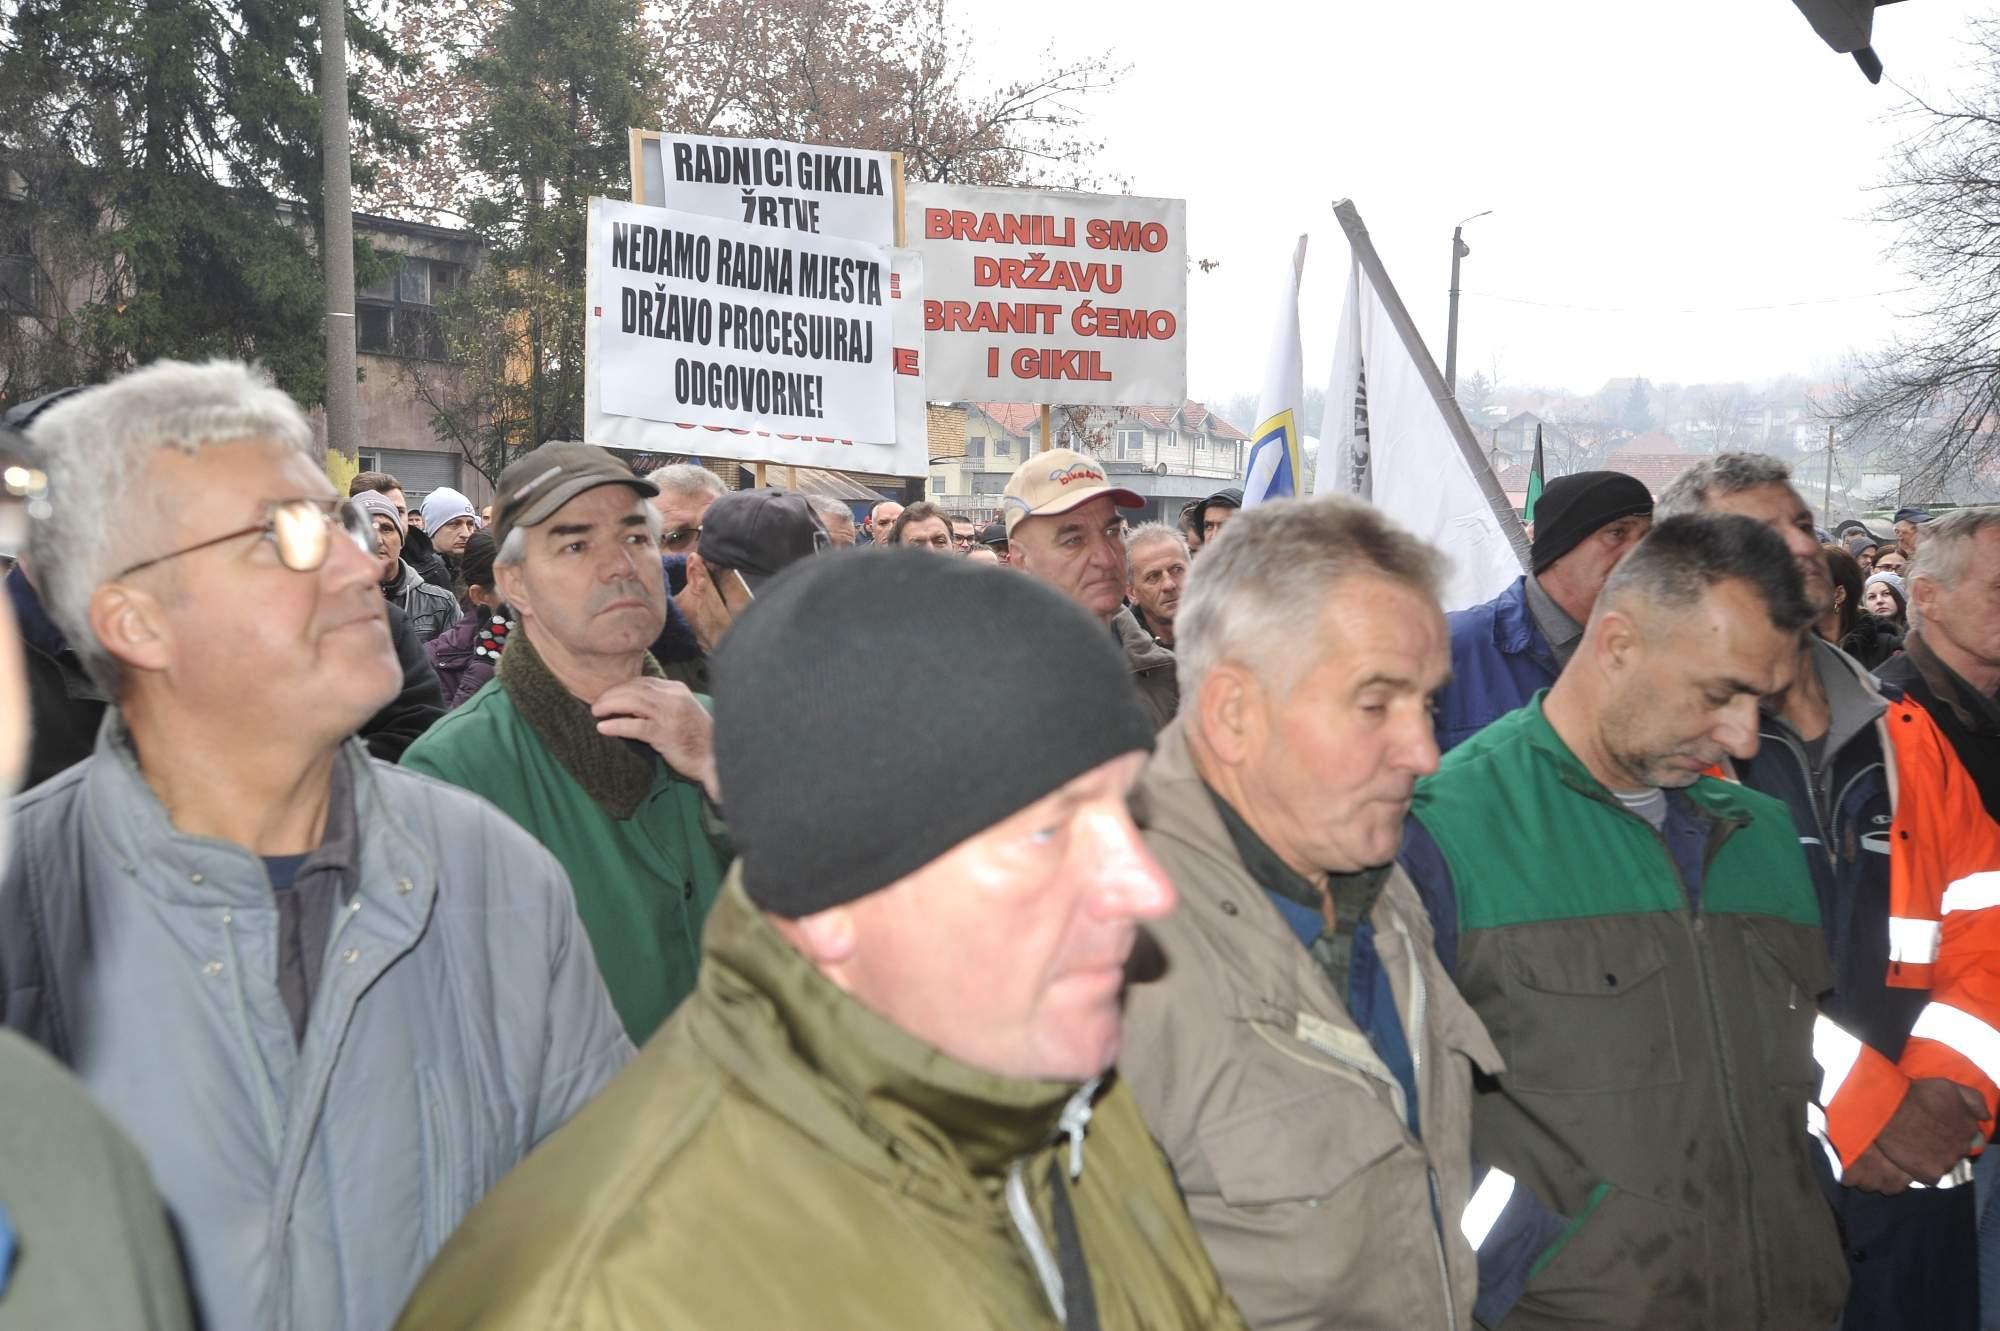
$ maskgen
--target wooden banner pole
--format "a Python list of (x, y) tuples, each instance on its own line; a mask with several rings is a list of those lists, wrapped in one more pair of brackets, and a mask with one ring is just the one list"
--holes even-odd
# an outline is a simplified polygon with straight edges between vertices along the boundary
[(1043, 404), (1040, 408), (1040, 425), (1041, 437), (1040, 450), (1045, 452), (1051, 450), (1053, 446), (1051, 434), (1051, 405)]

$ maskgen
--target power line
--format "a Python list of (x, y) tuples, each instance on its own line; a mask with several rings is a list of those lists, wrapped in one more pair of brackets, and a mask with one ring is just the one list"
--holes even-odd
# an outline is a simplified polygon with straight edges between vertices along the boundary
[(1913, 286), (1865, 293), (1782, 302), (1733, 306), (1640, 307), (1575, 304), (1546, 301), (1467, 289), (1465, 294), (1504, 303), (1579, 312), (1634, 314), (1726, 314), (1778, 310), (1837, 304), (1907, 293), (1919, 289)]

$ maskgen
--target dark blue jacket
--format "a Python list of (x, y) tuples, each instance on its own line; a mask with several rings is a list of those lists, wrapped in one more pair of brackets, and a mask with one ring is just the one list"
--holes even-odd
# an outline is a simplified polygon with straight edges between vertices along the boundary
[(1437, 700), (1435, 731), (1440, 752), (1448, 752), (1505, 714), (1526, 705), (1537, 691), (1552, 686), (1560, 672), (1552, 649), (1530, 612), (1526, 599), (1525, 573), (1492, 601), (1446, 615), (1452, 662), (1452, 680)]

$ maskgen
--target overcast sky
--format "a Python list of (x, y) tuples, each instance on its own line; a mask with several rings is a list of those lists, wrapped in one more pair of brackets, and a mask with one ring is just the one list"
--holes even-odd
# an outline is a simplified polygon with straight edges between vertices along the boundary
[(1466, 229), (1459, 372), (1592, 392), (1608, 377), (1632, 375), (1685, 383), (1829, 372), (1849, 350), (1876, 346), (1891, 332), (1907, 280), (1883, 254), (1890, 232), (1867, 220), (1886, 154), (1903, 131), (1891, 115), (1908, 89), (1935, 94), (1964, 82), (1968, 3), (1908, 0), (1877, 12), (1873, 42), (1888, 71), (1879, 87), (1821, 42), (1789, 0), (1425, 0), (1139, 4), (1125, 0), (966, 0), (982, 71), (1031, 61), (1053, 33), (1068, 51), (1109, 48), (1134, 68), (1119, 87), (1091, 103), (1092, 131), (1106, 140), (1105, 164), (1129, 179), (1131, 192), (1188, 199), (1190, 255), (1222, 262), (1213, 274), (1190, 274), (1190, 395), (1211, 400), (1258, 391), (1281, 273), (1296, 235), (1310, 233), (1302, 312), (1307, 385), (1324, 384), (1349, 256), (1330, 202), (1353, 197), (1395, 282), (1442, 365), (1451, 229), (1461, 217), (1493, 209)]

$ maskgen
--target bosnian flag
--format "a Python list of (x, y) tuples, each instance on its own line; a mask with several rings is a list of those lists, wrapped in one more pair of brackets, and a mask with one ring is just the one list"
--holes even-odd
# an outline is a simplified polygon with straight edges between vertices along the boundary
[(1259, 406), (1259, 424), (1254, 432), (1243, 485), (1244, 509), (1267, 499), (1294, 497), (1302, 492), (1300, 436), (1303, 396), (1298, 301), (1307, 237), (1301, 235), (1287, 273)]

